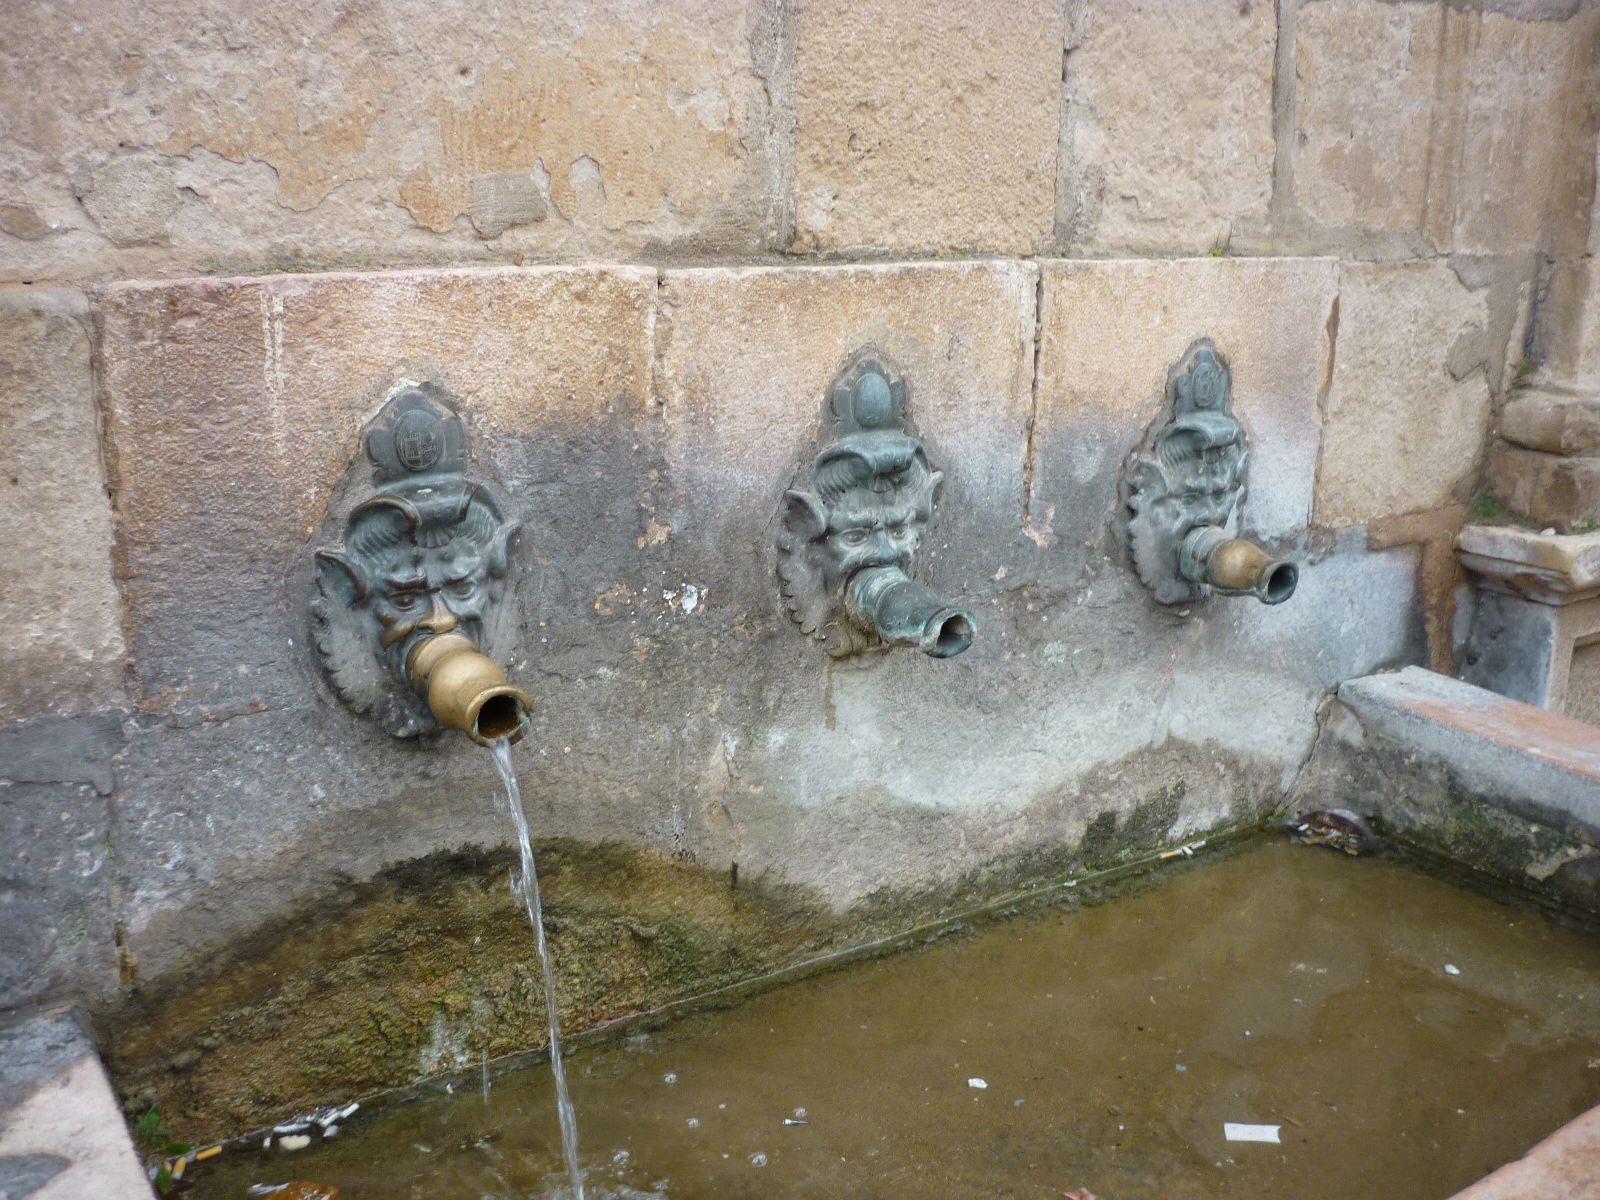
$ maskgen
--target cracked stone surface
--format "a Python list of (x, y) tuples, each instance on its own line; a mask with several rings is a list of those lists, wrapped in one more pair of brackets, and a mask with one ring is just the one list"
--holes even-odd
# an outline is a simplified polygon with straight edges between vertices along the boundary
[[(409, 0), (333, 9), (303, 0), (243, 11), (237, 5), (106, 1), (92, 13), (41, 3), (13, 15), (0, 59), (7, 153), (0, 162), (0, 277), (167, 273), (178, 271), (512, 256), (585, 257), (597, 252), (666, 247), (753, 251), (776, 235), (785, 201), (768, 88), (779, 61), (761, 7), (741, 0), (612, 0), (585, 6), (549, 3), (507, 9), (481, 2), (444, 9)], [(508, 173), (536, 182), (510, 196)]]
[(1450, 347), (1480, 343), (1490, 318), (1486, 290), (1471, 291), (1442, 263), (1345, 264), (1340, 267), (1338, 334), (1333, 378), (1329, 392), (1315, 512), (1319, 523), (1338, 525), (1361, 523), (1388, 515), (1436, 508), (1465, 499), (1475, 482), (1492, 395), (1485, 368), (1454, 374), (1449, 369)]
[(1549, 231), (1554, 248), (1581, 254), (1587, 231), (1586, 199), (1592, 194), (1600, 9), (1543, 13), (1538, 6), (1520, 6), (1517, 12), (1492, 11), (1493, 6), (1373, 0), (1320, 0), (1299, 5), (1293, 63), (1297, 89), (1287, 159), (1298, 209), (1322, 227), (1408, 235), (1415, 249), (1499, 253), (1527, 247)]
[(0, 693), (0, 720), (93, 709), (118, 696), (125, 665), (120, 603), (111, 575), (112, 515), (101, 465), (93, 382), (88, 304), (75, 289), (0, 287), (0, 432), (0, 442), (7, 448), (8, 466), (0, 477), (8, 518), (0, 532), (0, 553), (8, 564), (6, 586), (0, 594), (0, 619), (10, 632), (0, 658), (7, 685)]
[(1277, 38), (1276, 7), (1265, 3), (1224, 4), (1171, 0), (1135, 5), (1113, 2), (1072, 4), (1065, 69), (1057, 236), (1067, 245), (1192, 254), (1230, 245), (1236, 252), (1263, 245), (1272, 190), (1274, 57)]
[[(840, 908), (879, 888), (957, 877), (1032, 845), (1076, 840), (1101, 810), (1121, 815), (1182, 780), (1181, 826), (1202, 829), (1274, 796), (1310, 745), (1317, 699), (1342, 678), (1421, 653), (1408, 611), (1415, 585), (1408, 551), (1368, 552), (1361, 538), (1312, 541), (1305, 528), (1335, 265), (1325, 260), (1052, 264), (1085, 311), (1123, 328), (1104, 295), (1131, 272), (1181, 350), (1195, 321), (1238, 330), (1241, 408), (1262, 454), (1245, 511), (1303, 564), (1301, 592), (1286, 606), (1220, 601), (1181, 618), (1149, 601), (1108, 532), (1117, 497), (1101, 477), (1075, 479), (1084, 449), (1067, 436), (1029, 439), (1038, 415), (1060, 400), (1034, 391), (1036, 266), (985, 262), (823, 267), (476, 269), (123, 284), (103, 290), (104, 402), (125, 547), (124, 576), (139, 702), (118, 765), (116, 840), (120, 915), (141, 979), (204, 957), (206, 946), (342, 875), (365, 879), (388, 863), (507, 837), (487, 756), (462, 738), (401, 744), (331, 700), (305, 644), (309, 548), (327, 537), (323, 509), (357, 448), (356, 433), (396, 377), (439, 379), (462, 402), (475, 448), (516, 500), (528, 532), (516, 549), (515, 645), (505, 667), (534, 694), (536, 729), (517, 754), (541, 834), (628, 842), (710, 867), (805, 887)], [(974, 649), (943, 663), (906, 651), (835, 665), (783, 613), (775, 575), (774, 525), (783, 495), (818, 449), (825, 387), (849, 354), (871, 340), (907, 372), (910, 414), (947, 480), (925, 547), (928, 581), (978, 614)], [(1168, 357), (1131, 342), (1112, 364), (1155, 388), (1106, 387), (1132, 443), (1157, 406)], [(1024, 515), (1031, 474), (1064, 503), (1053, 544)], [(1063, 325), (1052, 334), (1089, 353), (1101, 337)], [(1079, 389), (1093, 378), (1053, 359), (1051, 379)], [(174, 409), (171, 395), (205, 396), (204, 405)], [(1228, 707), (1209, 700), (1246, 678)], [(1154, 754), (1126, 772), (1108, 764)]]

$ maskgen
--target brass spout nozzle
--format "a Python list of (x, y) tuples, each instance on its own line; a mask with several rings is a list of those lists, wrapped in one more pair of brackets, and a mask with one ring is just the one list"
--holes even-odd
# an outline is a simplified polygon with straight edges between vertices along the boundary
[(462, 730), (475, 741), (486, 746), (503, 739), (514, 744), (525, 735), (531, 722), (531, 701), (524, 691), (509, 684), (503, 670), (492, 660), (480, 652), (470, 638), (458, 633), (444, 633), (423, 639), (410, 653), (406, 671), (413, 688), (425, 698), (433, 715), (441, 724)]
[(1248, 594), (1267, 604), (1281, 603), (1293, 596), (1298, 580), (1298, 568), (1291, 561), (1270, 559), (1262, 548), (1245, 539), (1230, 539), (1216, 526), (1204, 526), (1191, 531), (1185, 538), (1179, 553), (1180, 571), (1185, 578), (1207, 584), (1222, 594)]
[(893, 645), (913, 646), (934, 657), (943, 658), (959, 654), (970, 646), (976, 630), (976, 621), (969, 612), (949, 606), (934, 592), (912, 580), (896, 567), (870, 567), (857, 572), (846, 588), (846, 606), (856, 619), (877, 632), (884, 642)]

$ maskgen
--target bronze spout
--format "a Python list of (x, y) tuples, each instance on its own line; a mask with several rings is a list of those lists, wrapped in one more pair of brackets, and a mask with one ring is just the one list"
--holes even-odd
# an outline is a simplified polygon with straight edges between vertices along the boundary
[(977, 623), (970, 613), (948, 605), (934, 592), (910, 579), (897, 567), (876, 567), (860, 570), (848, 583), (845, 600), (848, 611), (865, 627), (874, 630), (886, 644), (898, 646), (913, 646), (934, 657), (943, 658), (959, 654), (971, 646)]
[(425, 698), (434, 717), (442, 724), (462, 730), (475, 741), (486, 746), (503, 739), (514, 744), (526, 734), (531, 720), (531, 701), (524, 691), (509, 684), (501, 667), (479, 651), (470, 638), (458, 633), (445, 633), (424, 638), (410, 653), (406, 672), (414, 689)]
[(1184, 540), (1179, 555), (1180, 571), (1185, 578), (1207, 584), (1221, 594), (1249, 594), (1267, 604), (1281, 603), (1293, 596), (1298, 580), (1298, 569), (1291, 561), (1271, 559), (1262, 548), (1245, 539), (1229, 539), (1217, 526), (1205, 526), (1191, 531)]

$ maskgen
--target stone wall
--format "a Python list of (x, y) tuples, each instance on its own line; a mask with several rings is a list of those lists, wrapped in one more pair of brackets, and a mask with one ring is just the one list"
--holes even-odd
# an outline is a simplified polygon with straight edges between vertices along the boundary
[[(1253, 816), (1278, 803), (1309, 750), (1320, 700), (1343, 679), (1411, 661), (1447, 666), (1455, 578), (1448, 548), (1475, 492), (1490, 421), (1532, 352), (1591, 369), (1600, 4), (1575, 0), (1207, 2), (614, 0), (527, 5), (59, 3), (31, 0), (0, 43), (0, 377), (8, 383), (7, 683), (0, 705), (5, 830), (17, 848), (0, 1005), (109, 994), (174, 971), (339, 880), (466, 844), (501, 846), (507, 836), (486, 757), (460, 738), (425, 747), (393, 742), (330, 698), (306, 645), (310, 552), (365, 421), (397, 378), (434, 378), (462, 403), (480, 460), (502, 478), (524, 519), (512, 671), (538, 705), (519, 765), (542, 833), (634, 845), (807, 894), (835, 909), (967, 880), (974, 896), (1049, 876), (1052, 851), (1120, 830), (1144, 848)], [(833, 665), (786, 620), (773, 577), (777, 506), (817, 447), (824, 388), (850, 353), (871, 341), (896, 358), (911, 386), (910, 411), (946, 481), (926, 554), (929, 580), (979, 617), (975, 648), (945, 663), (910, 654)], [(1243, 530), (1303, 563), (1300, 593), (1282, 608), (1217, 600), (1180, 615), (1148, 600), (1116, 535), (1119, 471), (1160, 407), (1166, 370), (1202, 334), (1232, 358), (1237, 406), (1253, 440)]]

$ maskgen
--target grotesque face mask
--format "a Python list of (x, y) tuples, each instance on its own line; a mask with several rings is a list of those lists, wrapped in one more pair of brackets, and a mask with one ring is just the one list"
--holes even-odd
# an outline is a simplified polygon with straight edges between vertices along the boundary
[(1176, 549), (1190, 532), (1200, 527), (1224, 528), (1232, 518), (1240, 497), (1247, 458), (1245, 429), (1230, 411), (1230, 375), (1209, 339), (1196, 341), (1168, 377), (1166, 410), (1131, 457), (1127, 469), (1130, 547), (1138, 573), (1160, 602), (1171, 604), (1199, 599), (1205, 588), (1181, 576)]
[(890, 569), (908, 575), (943, 476), (931, 469), (921, 442), (904, 431), (905, 384), (886, 366), (882, 355), (868, 349), (857, 356), (839, 377), (831, 391), (835, 436), (816, 458), (811, 489), (786, 492), (780, 543), (779, 575), (787, 610), (803, 631), (826, 642), (831, 655), (842, 656), (882, 644), (881, 630), (852, 609), (846, 598), (852, 583), (868, 572)]
[(521, 524), (505, 517), (503, 503), (487, 482), (467, 477), (463, 426), (452, 405), (417, 388), (394, 397), (370, 427), (366, 439), (375, 492), (354, 507), (345, 523), (342, 547), (326, 547), (315, 553), (319, 567), (318, 648), (331, 683), (345, 701), (362, 713), (377, 710), (391, 732), (403, 737), (433, 728), (432, 718), (406, 682), (407, 663), (420, 642), (440, 634), (456, 632), (486, 650), (489, 621), (501, 599), (509, 545)]
[(363, 585), (352, 589), (352, 607), (360, 614), (374, 648), (395, 672), (401, 672), (419, 639), (455, 630), (481, 645), (485, 612), (498, 600), (505, 562), (505, 541), (515, 529), (502, 520), (494, 496), (476, 487), (467, 491), (419, 498), (421, 503), (394, 494), (378, 498), (354, 512), (347, 527), (345, 552), (323, 551), (323, 558)]

